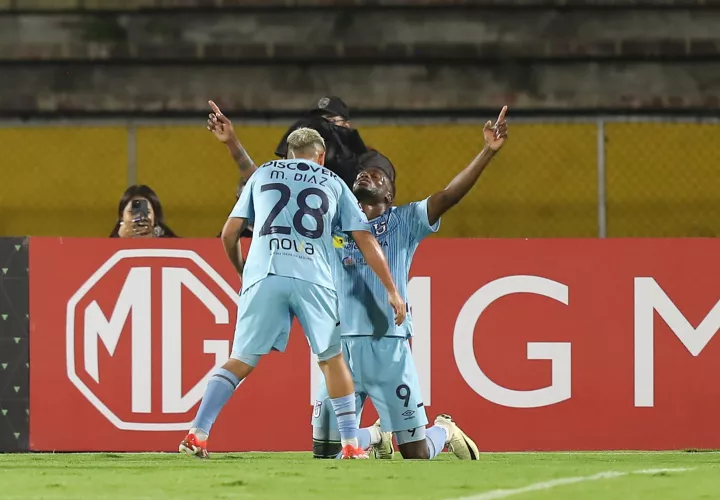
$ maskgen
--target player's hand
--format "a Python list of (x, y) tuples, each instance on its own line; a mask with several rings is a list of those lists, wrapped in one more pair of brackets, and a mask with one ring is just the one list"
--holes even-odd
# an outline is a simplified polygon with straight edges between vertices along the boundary
[(508, 135), (507, 128), (507, 124), (505, 120), (505, 115), (507, 111), (507, 106), (504, 106), (500, 112), (497, 120), (494, 124), (489, 120), (485, 125), (483, 131), (484, 138), (486, 146), (495, 151), (501, 149)]
[(209, 115), (207, 125), (207, 129), (213, 133), (217, 139), (224, 143), (227, 143), (235, 137), (235, 133), (231, 121), (224, 115), (222, 113), (218, 106), (211, 100), (208, 103), (213, 111)]
[(397, 291), (393, 293), (389, 294), (389, 301), (395, 313), (395, 324), (399, 326), (403, 323), (406, 317), (407, 312), (406, 303)]

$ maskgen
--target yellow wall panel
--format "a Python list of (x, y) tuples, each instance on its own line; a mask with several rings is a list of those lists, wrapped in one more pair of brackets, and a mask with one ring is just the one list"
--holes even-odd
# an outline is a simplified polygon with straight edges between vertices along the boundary
[(43, 127), (0, 128), (0, 235), (32, 235), (107, 236), (115, 224), (117, 203), (125, 187), (127, 158), (127, 133), (124, 127), (67, 127), (47, 126)]
[[(179, 235), (187, 237), (214, 237), (219, 233), (235, 201), (236, 186), (240, 177), (238, 170), (223, 144), (202, 126), (157, 126), (153, 127), (141, 127), (137, 129), (138, 179), (139, 183), (147, 184), (157, 192), (163, 205), (169, 226)], [(237, 127), (236, 131), (254, 161), (259, 164), (275, 158), (274, 150), (287, 127), (256, 127)]]
[[(512, 123), (510, 141), (465, 200), (445, 217), (440, 237), (546, 237), (595, 236), (597, 232), (596, 130), (594, 124), (552, 123)], [(106, 236), (114, 224), (116, 205), (126, 185), (127, 133), (125, 126), (40, 126), (34, 127), (0, 128), (0, 235), (27, 235)], [(684, 123), (608, 123), (606, 150), (608, 221), (609, 236), (716, 236), (720, 234), (720, 177), (716, 173), (720, 160), (720, 125)], [(156, 189), (165, 207), (169, 225), (183, 236), (213, 236), (218, 233), (234, 201), (234, 193), (239, 175), (224, 146), (200, 125), (196, 126), (142, 126), (137, 129), (137, 180)], [(421, 199), (445, 186), (482, 148), (481, 125), (361, 126), (366, 142), (390, 157), (398, 172), (398, 203)], [(271, 159), (285, 126), (238, 126), (238, 134), (257, 164)]]
[[(593, 125), (553, 124), (513, 124), (509, 143), (467, 198), (444, 219), (442, 237), (497, 237), (592, 236), (596, 235), (595, 130)], [(125, 187), (127, 157), (125, 128), (109, 127), (38, 127), (0, 130), (0, 143), (6, 180), (0, 187), (0, 231), (5, 234), (69, 235), (105, 236), (114, 222), (116, 203)], [(213, 236), (218, 233), (234, 201), (234, 191), (239, 175), (225, 148), (201, 126), (143, 126), (137, 129), (137, 181), (154, 187), (163, 203), (169, 225), (182, 236)], [(441, 188), (472, 159), (482, 146), (481, 126), (464, 125), (429, 125), (425, 126), (368, 126), (361, 129), (367, 143), (389, 156), (398, 169), (398, 203), (421, 199)], [(250, 126), (237, 128), (241, 140), (258, 164), (274, 158), (273, 151), (285, 127)]]
[(645, 237), (720, 236), (720, 176), (717, 171), (720, 164), (720, 125), (688, 123), (610, 123), (606, 127), (608, 235), (620, 237)]
[[(530, 124), (512, 123), (510, 131), (510, 138), (502, 151), (492, 162), (474, 190), (444, 218), (440, 237), (591, 237), (597, 235), (596, 127), (592, 124)], [(397, 196), (400, 203), (421, 199), (442, 188), (475, 157), (483, 146), (482, 125), (427, 125), (423, 126), (393, 126), (363, 127), (361, 131), (366, 143), (387, 155), (395, 165), (397, 172)]]

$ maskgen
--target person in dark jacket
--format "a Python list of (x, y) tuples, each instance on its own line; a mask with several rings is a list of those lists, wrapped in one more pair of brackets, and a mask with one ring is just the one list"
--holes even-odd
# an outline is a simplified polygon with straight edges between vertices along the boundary
[(315, 129), (320, 133), (328, 147), (325, 166), (339, 176), (351, 187), (354, 183), (360, 170), (359, 163), (359, 157), (368, 151), (358, 131), (351, 126), (349, 108), (338, 96), (322, 97), (317, 103), (316, 107), (291, 125), (276, 148), (275, 154), (281, 158), (285, 158), (287, 154), (287, 138), (294, 130), (304, 127)]

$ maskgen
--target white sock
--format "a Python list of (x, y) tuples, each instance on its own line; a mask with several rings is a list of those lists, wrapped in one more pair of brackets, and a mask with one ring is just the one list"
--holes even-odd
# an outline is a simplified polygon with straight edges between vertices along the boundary
[(435, 423), (435, 427), (437, 427), (445, 431), (446, 436), (445, 441), (445, 443), (446, 447), (450, 439), (451, 435), (451, 430), (449, 426), (441, 422), (436, 421)]
[(190, 429), (189, 433), (193, 434), (197, 437), (199, 441), (204, 441), (208, 439), (208, 434), (205, 432), (195, 427)]
[(438, 426), (444, 430), (446, 435), (445, 440), (446, 447), (450, 439), (450, 429), (446, 427), (440, 426)]
[(357, 437), (349, 439), (341, 439), (341, 445), (344, 449), (344, 447), (349, 445), (353, 447), (353, 448), (357, 448), (359, 444), (358, 441)]
[(371, 426), (367, 428), (366, 428), (370, 434), (370, 445), (375, 445), (380, 443), (381, 441), (381, 434), (380, 429), (376, 426)]

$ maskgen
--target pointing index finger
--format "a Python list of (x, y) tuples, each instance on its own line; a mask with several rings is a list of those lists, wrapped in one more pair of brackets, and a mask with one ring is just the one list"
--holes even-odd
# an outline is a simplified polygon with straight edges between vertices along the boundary
[(214, 101), (210, 100), (208, 103), (215, 114), (219, 115), (223, 115), (221, 111)]
[(496, 123), (500, 123), (504, 122), (505, 116), (508, 109), (507, 106), (503, 106), (503, 107), (501, 110)]

